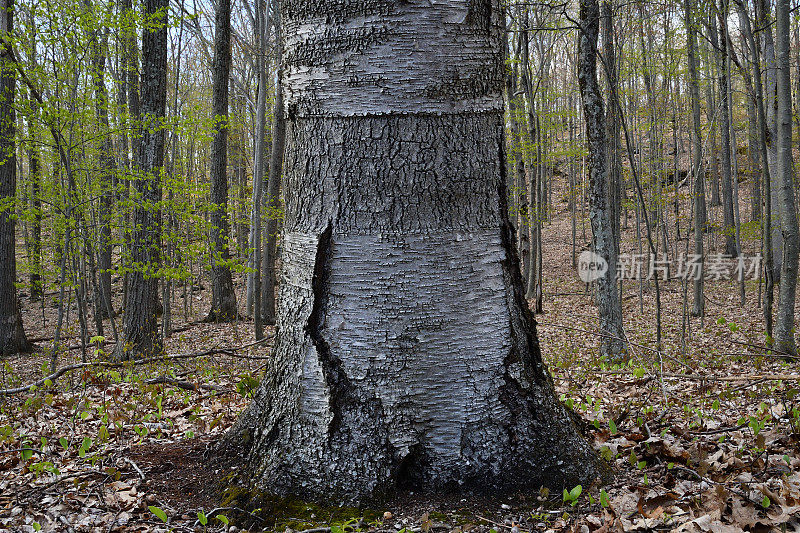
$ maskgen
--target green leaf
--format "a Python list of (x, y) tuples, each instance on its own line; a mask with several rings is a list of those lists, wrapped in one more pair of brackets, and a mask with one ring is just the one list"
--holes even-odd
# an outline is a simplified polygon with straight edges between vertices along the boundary
[(570, 495), (573, 500), (575, 500), (581, 495), (582, 491), (582, 486), (580, 485), (575, 486), (570, 492)]
[(27, 461), (31, 458), (33, 454), (33, 450), (31, 449), (26, 448), (26, 449), (21, 450), (21, 457), (23, 461)]
[(67, 438), (63, 437), (62, 436), (59, 440), (60, 445), (65, 449), (63, 450), (68, 450), (69, 446), (69, 443)]
[(607, 492), (603, 489), (601, 489), (600, 496), (600, 503), (603, 508), (608, 508), (610, 504), (609, 496)]
[(564, 490), (563, 488), (562, 501), (565, 502), (570, 501), (570, 494), (567, 490), (566, 487)]
[(614, 420), (609, 420), (609, 427), (612, 435), (616, 434), (618, 430), (616, 423), (615, 424)]
[(222, 514), (218, 514), (215, 518), (220, 521), (224, 523), (226, 526), (229, 525), (229, 520), (226, 516)]
[(207, 525), (208, 520), (204, 512), (202, 511), (198, 511), (197, 514), (199, 523), (203, 526)]
[(762, 507), (766, 509), (767, 508), (771, 505), (771, 502), (768, 496), (765, 495), (761, 503)]
[(168, 519), (167, 515), (166, 514), (163, 510), (158, 507), (154, 506), (147, 506), (151, 513), (152, 513), (162, 521), (162, 522), (167, 523)]
[(35, 531), (39, 531), (43, 528), (42, 527), (38, 522), (34, 522), (33, 521), (32, 526)]

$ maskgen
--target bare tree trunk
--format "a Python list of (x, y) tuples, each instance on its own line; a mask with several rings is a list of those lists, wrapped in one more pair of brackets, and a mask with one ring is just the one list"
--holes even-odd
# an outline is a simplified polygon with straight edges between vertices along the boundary
[(768, 345), (773, 344), (773, 318), (772, 314), (774, 290), (774, 267), (772, 241), (770, 237), (772, 233), (771, 174), (767, 143), (768, 132), (762, 81), (761, 76), (761, 49), (754, 37), (750, 17), (742, 0), (735, 0), (740, 14), (740, 19), (743, 32), (749, 44), (750, 51), (752, 55), (751, 61), (755, 94), (755, 104), (758, 121), (758, 152), (760, 167), (762, 171), (764, 188), (764, 206), (762, 228), (762, 240), (764, 256), (765, 297), (763, 311), (767, 336)]
[(607, 180), (607, 154), (604, 103), (597, 78), (597, 46), (600, 12), (597, 0), (582, 0), (580, 5), (581, 21), (581, 31), (579, 37), (579, 70), (578, 75), (585, 119), (588, 151), (590, 221), (592, 226), (594, 251), (606, 261), (608, 269), (597, 281), (597, 299), (600, 321), (600, 328), (606, 335), (601, 340), (601, 354), (617, 361), (624, 357), (625, 346), (623, 334), (621, 303), (615, 279), (617, 271), (617, 257), (614, 241), (612, 215), (613, 211), (610, 207)]
[[(778, 167), (777, 140), (777, 72), (775, 46), (772, 29), (773, 25), (770, 11), (772, 3), (765, 0), (755, 0), (757, 34), (761, 40), (764, 83), (763, 92), (767, 131), (766, 140), (771, 195), (764, 199), (770, 202), (772, 217), (779, 216), (781, 209), (778, 191), (781, 186), (780, 171)], [(783, 237), (780, 224), (771, 219), (771, 246), (773, 254), (773, 279), (779, 280), (782, 272), (783, 250)]]
[(10, 40), (13, 33), (14, 7), (13, 0), (0, 0), (0, 37), (2, 44), (0, 51), (0, 155), (0, 224), (0, 303), (0, 356), (29, 351), (33, 348), (28, 341), (23, 328), (20, 306), (16, 292), (16, 264), (15, 205), (17, 170), (15, 138), (16, 114), (14, 108), (16, 89), (16, 67), (12, 53)]
[(692, 169), (694, 180), (693, 200), (694, 204), (694, 249), (695, 259), (699, 261), (701, 266), (700, 274), (695, 276), (693, 282), (693, 298), (692, 315), (696, 317), (702, 316), (704, 312), (704, 288), (702, 270), (704, 250), (704, 237), (707, 220), (704, 179), (705, 175), (702, 165), (703, 146), (702, 142), (701, 129), (700, 99), (697, 69), (697, 24), (695, 14), (696, 7), (695, 0), (685, 0), (685, 20), (687, 35), (687, 48), (689, 79), (689, 89), (692, 112), (692, 142), (694, 146)]
[(212, 296), (211, 309), (205, 321), (218, 322), (235, 320), (238, 316), (237, 304), (230, 266), (229, 238), (230, 228), (228, 213), (228, 176), (227, 172), (229, 119), (228, 114), (230, 69), (231, 65), (231, 0), (217, 0), (214, 48), (213, 86), (212, 103), (214, 119), (213, 138), (211, 149), (211, 176), (210, 217), (212, 237)]
[(160, 263), (161, 230), (160, 223), (161, 214), (157, 207), (162, 195), (160, 175), (164, 162), (165, 131), (163, 125), (166, 103), (167, 41), (168, 0), (146, 0), (144, 13), (147, 21), (142, 40), (141, 109), (141, 139), (138, 143), (137, 164), (135, 171), (135, 187), (140, 200), (135, 206), (133, 216), (134, 228), (132, 232), (131, 257), (136, 268), (129, 274), (124, 320), (123, 342), (119, 343), (115, 357), (121, 359), (145, 357), (161, 353), (163, 347), (157, 324), (159, 309), (158, 278), (153, 275)]
[(736, 234), (733, 200), (731, 151), (736, 149), (731, 144), (731, 130), (729, 102), (729, 83), (727, 22), (728, 6), (726, 0), (720, 0), (719, 8), (715, 5), (719, 21), (719, 34), (715, 31), (710, 32), (712, 45), (715, 50), (715, 56), (718, 60), (720, 108), (721, 154), (722, 178), (723, 226), (723, 233), (725, 240), (724, 253), (731, 257), (737, 257)]
[[(361, 502), (403, 488), (418, 490), (470, 489), (504, 492), (547, 486), (559, 490), (597, 478), (603, 470), (555, 397), (552, 382), (542, 362), (533, 317), (527, 307), (506, 206), (502, 97), (503, 75), (500, 2), (336, 3), (286, 0), (281, 9), (286, 41), (284, 81), (287, 113), (286, 204), (276, 346), (264, 382), (231, 436), (250, 435), (249, 467), (242, 470), (250, 481), (271, 492), (331, 501)], [(307, 74), (310, 59), (327, 73), (324, 82)], [(352, 21), (366, 19), (376, 26), (381, 32), (366, 32)], [(296, 38), (299, 28), (312, 28), (313, 41)]]
[[(276, 263), (278, 231), (278, 212), (280, 204), (279, 195), (283, 169), (284, 150), (286, 137), (286, 121), (283, 98), (283, 72), (280, 66), (282, 62), (282, 47), (278, 46), (277, 62), (278, 67), (273, 131), (266, 200), (268, 217), (265, 226), (262, 277), (262, 318), (265, 324), (275, 325), (276, 315), (275, 288), (277, 281)], [(281, 25), (279, 17), (273, 17), (276, 37), (276, 42), (281, 43)]]
[[(113, 189), (112, 176), (116, 169), (116, 162), (113, 156), (114, 152), (108, 116), (108, 95), (105, 82), (106, 51), (105, 51), (106, 37), (101, 40), (98, 29), (91, 33), (91, 50), (92, 78), (95, 94), (95, 113), (103, 135), (99, 152), (99, 169), (98, 176), (100, 191), (100, 206), (98, 210), (99, 226), (98, 230), (99, 240), (97, 253), (99, 274), (98, 278), (99, 294), (95, 295), (94, 308), (101, 317), (109, 318), (113, 316), (113, 311), (108, 304), (112, 301), (111, 283), (112, 277), (112, 241), (111, 226), (113, 202)], [(92, 10), (91, 2), (86, 0), (87, 9)]]
[(783, 259), (782, 263), (775, 335), (775, 346), (780, 352), (796, 356), (797, 350), (794, 336), (796, 291), (800, 248), (800, 237), (795, 206), (792, 160), (792, 105), (790, 79), (790, 61), (789, 57), (790, 41), (790, 11), (789, 0), (776, 0), (776, 33), (777, 97), (777, 174), (780, 187), (775, 193), (779, 200), (781, 228), (783, 239)]

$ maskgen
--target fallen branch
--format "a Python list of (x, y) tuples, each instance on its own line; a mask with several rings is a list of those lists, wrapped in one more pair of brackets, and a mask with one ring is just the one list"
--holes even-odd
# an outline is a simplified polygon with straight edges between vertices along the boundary
[[(764, 381), (768, 380), (781, 381), (800, 381), (800, 374), (770, 374), (752, 375), (728, 376), (720, 376), (691, 374), (669, 373), (665, 372), (660, 375), (666, 378), (685, 379), (689, 380), (710, 381), (724, 382), (753, 381)], [(616, 375), (631, 376), (631, 372), (617, 371), (585, 370), (587, 374), (608, 375)]]
[[(223, 354), (238, 357), (234, 352), (244, 349), (263, 343), (273, 337), (266, 337), (266, 338), (244, 345), (237, 347), (218, 348), (216, 347), (200, 352), (179, 354), (155, 357), (138, 360), (118, 362), (106, 361), (99, 361), (73, 364), (61, 368), (49, 375), (27, 385), (9, 389), (0, 389), (0, 395), (9, 396), (29, 391), (33, 387), (40, 387), (49, 381), (53, 383), (59, 378), (65, 374), (75, 370), (94, 367), (101, 368), (119, 368), (127, 366), (138, 366), (146, 364), (201, 357), (218, 354)], [(193, 388), (190, 390), (197, 390)]]

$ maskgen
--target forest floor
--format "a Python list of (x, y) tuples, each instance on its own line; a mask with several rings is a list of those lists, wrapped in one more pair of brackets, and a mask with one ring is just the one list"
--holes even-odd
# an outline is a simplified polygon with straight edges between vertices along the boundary
[[(191, 294), (192, 310), (185, 321), (183, 303), (173, 310), (177, 331), (167, 342), (168, 361), (121, 367), (85, 366), (20, 394), (0, 395), (0, 531), (89, 531), (93, 532), (286, 530), (337, 533), (356, 530), (395, 533), (479, 533), (661, 531), (730, 533), (742, 531), (800, 531), (800, 402), (797, 365), (767, 352), (756, 280), (746, 282), (746, 303), (741, 305), (736, 281), (709, 281), (706, 285), (706, 317), (690, 319), (684, 329), (684, 288), (681, 280), (661, 282), (663, 349), (656, 350), (655, 287), (625, 282), (623, 306), (631, 357), (627, 365), (612, 365), (598, 358), (597, 311), (572, 265), (571, 219), (564, 197), (557, 193), (551, 222), (544, 227), (544, 313), (537, 316), (542, 349), (563, 400), (587, 421), (587, 436), (600, 454), (614, 465), (616, 479), (606, 487), (580, 487), (558, 495), (543, 491), (499, 500), (468, 496), (431, 497), (406, 494), (378, 509), (324, 509), (295, 502), (274, 502), (275, 509), (256, 518), (239, 509), (236, 499), (223, 504), (220, 489), (232, 467), (212, 460), (209, 447), (247, 405), (271, 345), (254, 345), (251, 323), (216, 325), (200, 322), (209, 305), (209, 285)], [(58, 296), (49, 294), (43, 304), (23, 298), (26, 332), (39, 341), (40, 352), (4, 360), (0, 388), (15, 388), (48, 375)], [(67, 323), (59, 367), (82, 362), (75, 309)], [(640, 251), (633, 218), (622, 243), (622, 254)], [(100, 342), (89, 347), (88, 360), (102, 359), (111, 344)], [(579, 252), (592, 234), (587, 221), (578, 221)], [(755, 237), (745, 235), (744, 254), (752, 256), (758, 246)], [(687, 242), (679, 239), (677, 249), (686, 248)]]

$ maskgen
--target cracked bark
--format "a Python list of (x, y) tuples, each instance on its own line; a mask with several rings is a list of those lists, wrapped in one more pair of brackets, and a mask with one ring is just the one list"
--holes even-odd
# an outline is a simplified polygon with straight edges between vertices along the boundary
[(124, 342), (118, 343), (114, 359), (124, 359), (157, 355), (164, 349), (157, 325), (157, 316), (159, 308), (158, 293), (158, 279), (154, 274), (160, 263), (161, 232), (159, 203), (162, 195), (160, 176), (164, 162), (165, 131), (162, 123), (165, 113), (166, 99), (167, 43), (167, 0), (147, 0), (145, 4), (145, 14), (152, 23), (152, 27), (143, 31), (142, 44), (141, 101), (141, 139), (137, 142), (136, 173), (134, 186), (138, 200), (134, 208), (130, 247), (133, 270), (126, 278), (127, 291), (124, 320)]
[[(227, 443), (249, 442), (247, 479), (266, 491), (325, 501), (365, 502), (404, 488), (431, 491), (471, 489), (496, 492), (587, 484), (606, 472), (578, 432), (568, 411), (559, 403), (540, 352), (533, 315), (528, 308), (507, 212), (502, 104), (501, 17), (498, 1), (316, 2), (283, 1), (287, 119), (285, 175), (286, 203), (275, 349), (257, 397), (228, 436)], [(373, 91), (360, 84), (366, 74), (381, 90)], [(464, 84), (479, 66), (483, 74)]]
[(579, 37), (579, 52), (578, 79), (580, 87), (586, 126), (586, 134), (588, 150), (589, 203), (594, 252), (603, 257), (609, 266), (607, 272), (597, 280), (597, 303), (601, 330), (608, 335), (601, 340), (600, 353), (612, 360), (625, 359), (625, 349), (621, 301), (616, 282), (617, 260), (613, 218), (614, 212), (609, 194), (605, 112), (603, 99), (597, 76), (597, 46), (601, 13), (597, 0), (583, 0), (580, 5), (580, 11), (582, 30)]
[(14, 4), (12, 0), (2, 0), (0, 7), (0, 36), (5, 44), (0, 52), (0, 160), (0, 230), (0, 271), (0, 356), (30, 351), (32, 347), (28, 341), (23, 328), (20, 307), (16, 292), (16, 265), (14, 201), (16, 190), (16, 166), (15, 128), (16, 120), (14, 106), (16, 83), (15, 67), (10, 51), (8, 40), (13, 31)]
[(212, 295), (211, 310), (206, 318), (207, 322), (219, 322), (235, 320), (238, 316), (237, 302), (230, 268), (228, 264), (230, 257), (228, 242), (230, 230), (228, 214), (228, 177), (227, 173), (229, 124), (228, 119), (229, 85), (231, 58), (231, 9), (230, 0), (220, 0), (217, 4), (214, 47), (213, 90), (212, 99), (213, 103), (214, 125), (211, 160), (211, 210), (209, 214), (211, 226), (213, 251), (212, 258)]

